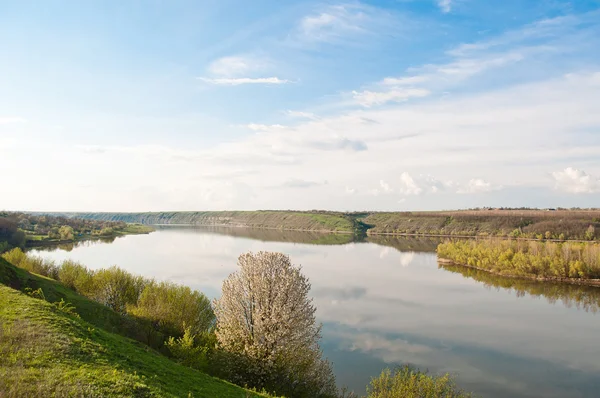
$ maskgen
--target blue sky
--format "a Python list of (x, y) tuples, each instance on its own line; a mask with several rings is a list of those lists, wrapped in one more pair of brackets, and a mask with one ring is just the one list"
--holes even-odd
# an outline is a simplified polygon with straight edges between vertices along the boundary
[(562, 1), (402, 0), (350, 2), (320, 1), (215, 1), (191, 2), (163, 1), (58, 1), (30, 2), (0, 1), (0, 162), (3, 171), (0, 208), (27, 210), (73, 210), (124, 211), (231, 209), (283, 209), (388, 210), (461, 208), (476, 206), (599, 206), (600, 199), (600, 1)]

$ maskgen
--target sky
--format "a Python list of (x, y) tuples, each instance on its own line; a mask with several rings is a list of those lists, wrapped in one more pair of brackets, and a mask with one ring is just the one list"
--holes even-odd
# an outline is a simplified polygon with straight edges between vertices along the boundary
[(200, 1), (0, 1), (0, 209), (42, 211), (139, 211), (292, 209), (365, 210), (427, 210), (481, 207), (600, 207), (600, 0), (517, 0), (495, 1), (471, 0), (273, 1), (208, 0)]

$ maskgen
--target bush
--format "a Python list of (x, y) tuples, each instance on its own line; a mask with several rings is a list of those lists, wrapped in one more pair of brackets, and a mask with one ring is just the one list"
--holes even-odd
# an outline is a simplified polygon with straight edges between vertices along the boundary
[(89, 270), (84, 266), (71, 260), (65, 260), (61, 265), (58, 272), (58, 279), (66, 286), (84, 295), (88, 295), (92, 293), (93, 281), (93, 272)]
[(58, 277), (58, 269), (54, 263), (54, 262), (35, 256), (27, 256), (19, 247), (2, 254), (2, 257), (7, 261), (17, 267), (22, 268), (30, 272), (55, 279)]
[(183, 336), (178, 338), (172, 337), (165, 344), (172, 356), (178, 360), (183, 365), (196, 369), (206, 371), (208, 368), (208, 355), (210, 348), (208, 345), (200, 345), (196, 335), (193, 334), (190, 327), (186, 327)]
[(209, 300), (205, 295), (186, 286), (179, 285), (169, 282), (163, 282), (157, 283), (153, 282), (147, 284), (144, 288), (135, 307), (129, 309), (133, 315), (150, 320), (158, 329), (171, 336), (182, 336), (187, 326), (193, 335), (200, 335), (210, 330), (214, 324), (215, 316)]
[(59, 229), (58, 233), (60, 237), (61, 240), (73, 240), (74, 238), (74, 229), (70, 226), (64, 225), (59, 228)]
[(114, 229), (110, 227), (105, 227), (107, 228), (103, 228), (99, 233), (100, 236), (110, 236), (114, 234)]
[(438, 377), (429, 375), (407, 366), (392, 371), (388, 369), (383, 371), (379, 377), (372, 379), (370, 385), (367, 389), (367, 398), (467, 398), (473, 396), (458, 389), (451, 377), (447, 374)]
[(109, 307), (115, 311), (122, 314), (126, 312), (127, 306), (131, 306), (136, 304), (143, 288), (148, 282), (143, 277), (135, 276), (116, 266), (113, 266), (107, 269), (102, 269), (93, 273), (93, 283), (91, 289), (91, 297), (97, 301)]

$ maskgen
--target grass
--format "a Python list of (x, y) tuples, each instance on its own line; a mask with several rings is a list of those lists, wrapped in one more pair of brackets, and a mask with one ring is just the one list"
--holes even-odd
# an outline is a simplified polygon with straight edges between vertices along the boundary
[(155, 229), (147, 225), (139, 224), (127, 224), (127, 225), (123, 230), (117, 231), (116, 231), (119, 235), (140, 234), (147, 234), (153, 232)]
[(73, 293), (67, 296), (81, 317), (74, 316), (60, 310), (49, 302), (29, 296), (15, 289), (27, 285), (41, 286), (48, 301), (66, 293), (56, 283), (16, 268), (0, 259), (0, 359), (0, 397), (56, 396), (123, 397), (259, 397), (264, 395), (254, 393), (174, 362), (138, 342), (108, 331), (98, 326), (104, 321), (90, 323), (84, 319), (98, 311), (97, 304)]

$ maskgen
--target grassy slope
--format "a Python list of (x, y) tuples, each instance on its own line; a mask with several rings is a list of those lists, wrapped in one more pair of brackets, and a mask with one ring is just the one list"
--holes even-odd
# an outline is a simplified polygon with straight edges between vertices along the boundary
[(223, 381), (175, 363), (138, 342), (107, 331), (97, 326), (106, 323), (110, 326), (111, 322), (106, 320), (97, 320), (92, 324), (83, 319), (77, 319), (58, 310), (48, 302), (30, 297), (10, 287), (40, 286), (48, 299), (65, 295), (82, 317), (94, 321), (92, 314), (102, 314), (99, 305), (73, 293), (67, 295), (60, 283), (21, 271), (0, 258), (0, 343), (0, 396), (95, 396), (99, 397), (126, 396), (144, 397), (148, 396), (175, 397), (239, 397), (260, 396)]
[(405, 212), (371, 213), (307, 212), (283, 211), (234, 211), (212, 212), (166, 212), (144, 213), (69, 213), (70, 216), (110, 221), (121, 221), (151, 224), (187, 224), (233, 226), (242, 226), (255, 228), (347, 233), (368, 230), (368, 234), (406, 234), (468, 236), (496, 236), (507, 237), (517, 230), (525, 237), (534, 238), (549, 232), (552, 238), (559, 239), (562, 234), (565, 239), (587, 239), (586, 234), (591, 227), (596, 229), (595, 238), (600, 240), (600, 211), (584, 211), (566, 210), (552, 211), (530, 210), (481, 210), (475, 211)]
[(103, 220), (133, 222), (148, 224), (190, 224), (205, 225), (238, 226), (272, 229), (282, 229), (349, 233), (354, 231), (355, 225), (352, 219), (341, 213), (301, 212), (285, 211), (223, 211), (221, 212), (167, 212), (145, 213), (73, 213), (68, 215), (84, 218)]
[(565, 239), (586, 239), (586, 233), (591, 226), (597, 230), (595, 238), (600, 238), (600, 211), (550, 211), (528, 210), (482, 210), (478, 211), (371, 213), (361, 220), (372, 227), (368, 234), (419, 234), (442, 235), (483, 236), (508, 236), (514, 231), (520, 229), (524, 237), (534, 237), (538, 235), (545, 235), (548, 231), (555, 240), (563, 233)]

